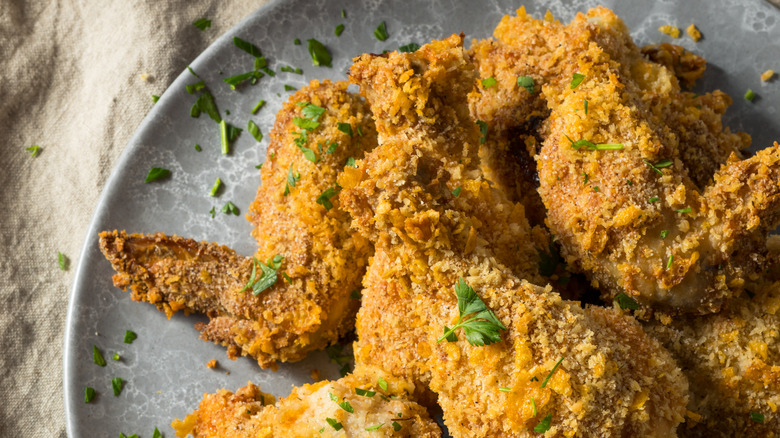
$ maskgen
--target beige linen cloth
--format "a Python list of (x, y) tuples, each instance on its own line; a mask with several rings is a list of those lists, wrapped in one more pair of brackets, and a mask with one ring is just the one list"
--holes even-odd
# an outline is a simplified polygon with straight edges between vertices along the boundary
[[(151, 95), (160, 95), (181, 71), (220, 35), (269, 0), (84, 1), (0, 0), (0, 210), (0, 436), (66, 437), (62, 374), (64, 332), (70, 289), (86, 229), (107, 178), (132, 134), (153, 104)], [(212, 19), (212, 26), (203, 32), (191, 24), (198, 18)], [(70, 259), (69, 269), (63, 272), (58, 265), (58, 251)], [(41, 146), (37, 158), (25, 149), (34, 145)]]

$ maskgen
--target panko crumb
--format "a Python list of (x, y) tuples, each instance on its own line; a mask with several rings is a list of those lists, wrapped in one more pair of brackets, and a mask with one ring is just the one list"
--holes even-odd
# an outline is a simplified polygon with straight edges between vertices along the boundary
[(310, 372), (310, 376), (313, 381), (320, 381), (321, 379), (321, 374), (320, 370), (316, 369), (312, 369)]
[(145, 73), (144, 73), (140, 75), (140, 79), (144, 81), (148, 81), (149, 77), (149, 75)]
[(762, 82), (767, 82), (771, 80), (775, 75), (775, 74), (774, 70), (769, 69), (762, 73), (760, 77)]
[(686, 32), (691, 38), (694, 42), (698, 42), (701, 38), (702, 37), (701, 33), (697, 27), (696, 28), (695, 24), (691, 24), (686, 28)]
[(678, 27), (671, 25), (664, 25), (658, 28), (660, 32), (670, 36), (674, 38), (679, 38), (680, 34), (680, 31)]
[(206, 365), (208, 368), (213, 369), (217, 367), (218, 363), (219, 362), (215, 359), (211, 359), (213, 360), (208, 361)]

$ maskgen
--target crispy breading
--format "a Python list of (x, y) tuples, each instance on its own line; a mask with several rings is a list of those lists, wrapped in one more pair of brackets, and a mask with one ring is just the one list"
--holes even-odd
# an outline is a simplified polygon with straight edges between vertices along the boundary
[[(154, 303), (169, 316), (180, 308), (207, 314), (210, 319), (208, 324), (199, 326), (202, 338), (228, 346), (228, 356), (250, 355), (263, 367), (276, 367), (276, 362), (301, 360), (309, 351), (324, 348), (352, 329), (358, 301), (350, 298), (351, 292), (359, 287), (371, 249), (367, 240), (349, 230), (349, 216), (340, 208), (335, 190), (327, 207), (318, 198), (326, 189), (336, 189), (336, 177), (349, 157), (358, 158), (376, 145), (376, 132), (366, 104), (357, 95), (347, 92), (347, 82), (313, 81), (310, 85), (295, 93), (279, 112), (271, 136), (267, 159), (262, 168), (262, 183), (247, 216), (255, 226), (253, 233), (259, 244), (256, 256), (262, 264), (279, 254), (283, 257), (276, 284), (256, 296), (243, 291), (252, 271), (252, 258), (241, 257), (228, 248), (160, 234), (148, 236), (101, 232), (101, 248), (118, 273), (114, 284), (124, 289), (131, 287), (134, 300)], [(306, 132), (305, 140), (301, 140), (300, 118), (311, 117), (303, 112), (308, 103), (325, 109), (317, 118), (319, 125)], [(286, 186), (290, 170), (300, 178), (291, 186)], [(301, 147), (310, 149), (317, 162), (308, 161)], [(339, 123), (350, 124), (352, 135), (339, 130)]]
[[(172, 424), (178, 437), (192, 436), (196, 438), (260, 438), (283, 437), (355, 437), (359, 436), (382, 437), (410, 437), (435, 438), (441, 436), (441, 431), (423, 407), (407, 398), (407, 394), (414, 391), (412, 384), (372, 370), (358, 369), (354, 373), (336, 381), (323, 381), (294, 388), (290, 395), (277, 401), (272, 395), (261, 392), (259, 388), (251, 383), (233, 393), (224, 389), (214, 394), (205, 394), (198, 408), (183, 420), (175, 420)], [(383, 378), (388, 390), (382, 389), (378, 379)], [(341, 407), (338, 403), (347, 403), (352, 413)], [(357, 394), (356, 389), (367, 390), (363, 395)]]
[[(714, 315), (677, 317), (673, 319), (654, 320), (645, 325), (648, 333), (660, 341), (675, 357), (690, 381), (691, 396), (685, 425), (680, 426), (678, 434), (683, 437), (777, 436), (780, 425), (780, 414), (777, 410), (780, 405), (780, 282), (762, 281), (748, 285), (749, 295), (733, 299), (722, 312)], [(760, 423), (751, 419), (751, 412), (763, 415), (764, 421)]]
[[(380, 144), (355, 170), (345, 171), (341, 205), (352, 214), (355, 227), (375, 241), (376, 249), (364, 285), (364, 300), (377, 289), (374, 300), (411, 301), (418, 313), (409, 316), (410, 326), (421, 324), (420, 336), (400, 348), (416, 348), (415, 366), (430, 374), (430, 386), (438, 395), (446, 424), (452, 436), (533, 436), (533, 429), (545, 416), (551, 415), (550, 436), (670, 436), (683, 417), (687, 384), (668, 353), (646, 335), (632, 318), (614, 309), (581, 308), (578, 303), (562, 301), (557, 293), (522, 280), (536, 260), (509, 266), (495, 251), (487, 236), (506, 231), (502, 222), (474, 221), (488, 212), (514, 208), (505, 198), (484, 202), (483, 178), (479, 166), (477, 128), (470, 121), (466, 98), (477, 76), (461, 50), (462, 37), (455, 36), (430, 43), (412, 54), (362, 55), (350, 70), (350, 79), (361, 86), (377, 122)], [(446, 326), (453, 326), (459, 311), (452, 287), (461, 276), (508, 328), (500, 332), (503, 341), (486, 346), (469, 345), (460, 331), (458, 342), (436, 342)], [(367, 315), (361, 310), (357, 336), (363, 340), (365, 319), (384, 312)], [(371, 337), (382, 338), (387, 327), (379, 323)], [(404, 315), (389, 315), (390, 321), (402, 322)], [(452, 196), (454, 187), (463, 187), (458, 196)], [(521, 248), (531, 239), (515, 240)], [(358, 341), (357, 348), (373, 348)]]
[[(542, 88), (552, 112), (547, 122), (548, 134), (539, 157), (540, 192), (548, 210), (547, 224), (562, 243), (567, 261), (580, 265), (609, 300), (622, 291), (634, 296), (643, 304), (668, 311), (703, 313), (717, 311), (725, 300), (739, 293), (746, 274), (755, 272), (762, 259), (762, 244), (767, 231), (776, 225), (775, 200), (780, 194), (780, 149), (775, 147), (743, 162), (734, 159), (715, 176), (715, 185), (708, 186), (702, 197), (680, 160), (679, 139), (665, 124), (664, 116), (646, 101), (644, 89), (655, 88), (653, 100), (670, 101), (676, 80), (666, 68), (652, 63), (632, 63), (632, 59), (641, 59), (636, 48), (632, 49), (612, 34), (625, 32), (625, 25), (610, 11), (601, 9), (577, 16), (571, 26), (580, 26), (593, 42), (582, 52), (572, 52), (570, 60), (584, 79), (578, 86), (547, 84)], [(590, 144), (620, 144), (619, 150), (591, 150)], [(741, 178), (735, 175), (740, 169), (756, 172)], [(590, 103), (588, 116), (581, 111), (584, 99)], [(583, 182), (583, 174), (588, 174), (588, 183)]]

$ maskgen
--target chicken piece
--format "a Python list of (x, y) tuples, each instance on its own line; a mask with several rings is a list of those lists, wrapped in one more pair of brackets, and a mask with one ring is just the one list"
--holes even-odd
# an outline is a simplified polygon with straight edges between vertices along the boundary
[(294, 388), (290, 396), (276, 401), (272, 395), (262, 393), (259, 388), (251, 383), (233, 393), (224, 389), (214, 394), (205, 394), (198, 408), (183, 420), (175, 420), (172, 424), (178, 437), (213, 438), (327, 437), (413, 437), (432, 438), (441, 436), (441, 431), (423, 407), (407, 398), (407, 394), (413, 391), (413, 386), (409, 383), (372, 370), (358, 369), (354, 373), (336, 381), (323, 381)]
[[(198, 326), (202, 338), (227, 346), (229, 357), (250, 355), (264, 368), (276, 366), (276, 362), (301, 360), (309, 351), (324, 348), (352, 329), (359, 302), (349, 297), (359, 286), (372, 248), (367, 240), (349, 231), (349, 215), (338, 206), (336, 177), (350, 157), (359, 158), (376, 145), (376, 133), (366, 105), (357, 95), (347, 92), (347, 82), (314, 82), (295, 93), (278, 114), (262, 173), (262, 184), (247, 216), (255, 226), (253, 233), (260, 243), (255, 263), (225, 247), (159, 234), (146, 236), (113, 232), (101, 232), (101, 249), (116, 271), (115, 284), (122, 289), (132, 288), (133, 300), (152, 302), (169, 316), (180, 309), (207, 314), (210, 319), (208, 324)], [(267, 289), (261, 291), (263, 268), (276, 278)], [(258, 293), (246, 286), (253, 277)], [(276, 273), (268, 266), (280, 264)]]
[[(462, 37), (455, 36), (434, 42), (411, 54), (362, 55), (350, 70), (350, 80), (358, 84), (373, 109), (381, 145), (343, 175), (342, 206), (352, 214), (354, 227), (375, 241), (375, 251), (364, 284), (364, 303), (406, 301), (419, 312), (408, 316), (359, 312), (357, 358), (381, 354), (380, 349), (389, 350), (399, 332), (389, 325), (406, 319), (417, 339), (401, 339), (401, 349), (415, 362), (395, 368), (418, 367), (430, 376), (430, 388), (437, 393), (449, 432), (455, 437), (480, 436), (533, 436), (533, 427), (552, 436), (670, 436), (683, 417), (687, 384), (669, 355), (630, 317), (615, 309), (581, 308), (578, 303), (563, 301), (556, 293), (523, 280), (496, 254), (488, 236), (504, 230), (502, 223), (487, 221), (475, 228), (475, 217), (488, 211), (514, 208), (505, 199), (484, 203), (478, 152), (478, 133), (468, 114), (467, 99), (477, 75), (462, 52)], [(507, 329), (494, 328), (500, 341), (483, 346), (469, 344), (461, 327), (454, 331), (459, 340), (447, 343), (439, 338), (458, 320), (459, 302), (452, 290), (461, 277)], [(363, 340), (384, 338), (385, 345), (371, 345)], [(371, 323), (368, 318), (387, 318), (390, 324)], [(528, 238), (515, 241), (520, 247), (527, 245)], [(475, 240), (467, 239), (474, 229)], [(461, 187), (456, 197), (451, 190)]]
[(780, 282), (761, 281), (757, 284), (749, 284), (749, 294), (730, 301), (721, 314), (679, 317), (672, 320), (665, 318), (648, 322), (646, 330), (672, 352), (691, 383), (691, 393), (686, 422), (677, 432), (683, 437), (777, 436), (780, 426), (780, 414), (776, 411), (780, 405), (780, 305)]
[[(548, 225), (562, 244), (564, 257), (589, 274), (608, 300), (624, 291), (646, 306), (662, 311), (707, 313), (717, 311), (726, 299), (739, 294), (746, 275), (754, 273), (763, 261), (765, 234), (775, 226), (780, 192), (780, 148), (772, 147), (743, 162), (734, 157), (714, 176), (715, 184), (707, 187), (702, 197), (680, 159), (679, 138), (666, 126), (664, 116), (646, 101), (648, 88), (677, 84), (670, 71), (652, 63), (633, 63), (640, 55), (609, 34), (627, 31), (620, 18), (601, 9), (578, 15), (572, 24), (591, 34), (592, 44), (569, 58), (583, 81), (578, 85), (548, 83), (542, 88), (552, 112), (547, 121), (547, 135), (539, 157), (540, 192), (548, 211)], [(655, 92), (653, 101), (671, 100), (672, 96)], [(584, 100), (589, 102), (589, 114), (582, 112)]]

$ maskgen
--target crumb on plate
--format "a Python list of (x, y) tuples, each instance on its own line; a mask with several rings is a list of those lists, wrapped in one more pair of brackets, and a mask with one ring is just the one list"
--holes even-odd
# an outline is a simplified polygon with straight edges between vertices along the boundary
[(767, 70), (761, 74), (761, 77), (760, 77), (763, 82), (767, 82), (771, 80), (775, 75), (775, 74), (774, 70), (769, 69)]
[(680, 34), (680, 31), (678, 27), (671, 25), (664, 25), (658, 28), (660, 32), (670, 36), (674, 38), (679, 38)]
[(686, 29), (686, 33), (692, 38), (694, 42), (698, 42), (701, 38), (702, 37), (701, 33), (697, 27), (696, 28), (695, 24), (690, 24)]

